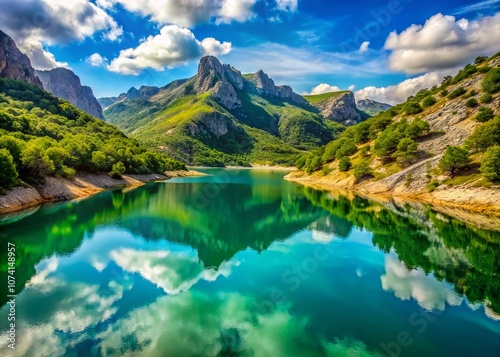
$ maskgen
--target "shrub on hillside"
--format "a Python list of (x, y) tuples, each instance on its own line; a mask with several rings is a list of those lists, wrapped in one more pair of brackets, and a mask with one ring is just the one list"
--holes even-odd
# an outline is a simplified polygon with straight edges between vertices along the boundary
[(417, 114), (423, 111), (423, 110), (419, 103), (411, 101), (404, 105), (404, 110), (407, 115)]
[(343, 172), (345, 172), (349, 170), (352, 166), (351, 162), (349, 158), (350, 157), (344, 157), (340, 160), (339, 165), (339, 170)]
[(500, 145), (500, 118), (495, 118), (482, 125), (477, 127), (474, 131), (469, 137), (466, 143), (469, 147), (473, 148), (476, 150), (484, 152), (490, 147), (496, 145)]
[(426, 97), (425, 97), (422, 103), (422, 106), (424, 109), (433, 105), (436, 103), (436, 99), (432, 96), (428, 96)]
[(405, 167), (409, 165), (417, 158), (418, 150), (418, 145), (415, 141), (408, 137), (401, 140), (398, 145), (396, 152), (392, 156), (398, 163), (401, 167)]
[(491, 94), (487, 93), (483, 94), (480, 98), (480, 102), (484, 104), (486, 104), (491, 103), (492, 99), (492, 98)]
[(497, 92), (500, 91), (500, 68), (496, 68), (490, 71), (484, 76), (482, 84), (483, 90), (488, 93), (492, 94)]
[(466, 89), (465, 89), (461, 87), (457, 88), (448, 95), (448, 98), (453, 99), (454, 99), (466, 93)]
[(477, 107), (479, 104), (479, 103), (476, 98), (471, 98), (466, 101), (465, 106), (471, 108)]
[(476, 58), (474, 62), (476, 65), (480, 64), (486, 61), (489, 58), (486, 56), (480, 56), (476, 57)]
[(494, 113), (492, 109), (491, 108), (482, 106), (483, 107), (480, 107), (478, 112), (476, 116), (475, 115), (475, 120), (481, 122), (486, 122), (490, 120), (494, 117)]
[(452, 176), (458, 171), (467, 167), (471, 160), (469, 154), (467, 150), (459, 147), (453, 146), (448, 146), (443, 157), (441, 159), (439, 163), (439, 167), (444, 171), (450, 172)]
[(493, 146), (488, 149), (483, 157), (481, 166), (480, 170), (483, 175), (487, 178), (493, 181), (500, 181), (500, 146)]
[(354, 175), (357, 180), (361, 179), (363, 177), (368, 176), (372, 176), (373, 174), (369, 164), (365, 161), (364, 160), (354, 166)]

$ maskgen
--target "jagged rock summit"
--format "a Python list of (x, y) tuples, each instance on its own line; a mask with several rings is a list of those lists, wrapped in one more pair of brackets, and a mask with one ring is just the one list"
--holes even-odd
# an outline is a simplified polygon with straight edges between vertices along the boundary
[(87, 86), (82, 86), (79, 77), (70, 70), (65, 68), (56, 68), (48, 71), (36, 71), (36, 73), (42, 82), (45, 89), (54, 95), (68, 101), (80, 109), (93, 116), (104, 120), (104, 117), (101, 106), (95, 97), (91, 88)]
[(256, 91), (261, 95), (270, 97), (274, 97), (283, 99), (288, 100), (296, 104), (304, 106), (307, 105), (307, 101), (301, 96), (294, 92), (290, 86), (282, 85), (284, 86), (276, 86), (273, 80), (265, 73), (261, 69), (259, 71), (249, 76), (248, 79), (254, 86)]
[(42, 89), (43, 89), (42, 83), (35, 72), (28, 57), (20, 52), (12, 38), (0, 30), (0, 77), (16, 80), (21, 80), (33, 84)]
[(350, 91), (345, 91), (341, 92), (335, 92), (318, 95), (308, 96), (305, 97), (313, 106), (320, 110), (321, 113), (325, 119), (334, 121), (348, 126), (357, 124), (363, 119), (357, 107), (354, 94)]
[(197, 94), (199, 94), (211, 91), (219, 102), (230, 109), (237, 109), (241, 107), (241, 101), (238, 97), (238, 92), (243, 90), (248, 87), (259, 95), (266, 97), (277, 98), (287, 100), (297, 105), (306, 106), (307, 102), (303, 97), (293, 92), (292, 88), (288, 86), (276, 86), (273, 80), (265, 73), (261, 70), (244, 78), (239, 71), (227, 64), (223, 64), (216, 58), (212, 56), (205, 56), (200, 60), (195, 88)]

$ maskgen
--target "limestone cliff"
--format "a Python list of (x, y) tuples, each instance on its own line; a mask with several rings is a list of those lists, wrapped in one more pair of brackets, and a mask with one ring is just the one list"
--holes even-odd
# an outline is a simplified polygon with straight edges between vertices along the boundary
[(13, 39), (0, 30), (0, 78), (6, 78), (16, 80), (21, 80), (35, 85), (38, 87), (43, 89), (42, 83), (35, 73), (35, 72), (28, 57), (19, 51)]
[(361, 116), (357, 108), (354, 95), (351, 91), (346, 91), (342, 92), (335, 92), (313, 96), (306, 96), (305, 98), (315, 107), (321, 112), (325, 119), (334, 121), (346, 125), (354, 125), (362, 120)]
[(95, 97), (91, 88), (87, 86), (82, 86), (79, 77), (69, 69), (61, 68), (56, 68), (48, 71), (36, 71), (36, 73), (42, 82), (45, 89), (54, 95), (68, 101), (80, 109), (97, 118), (104, 119), (103, 111), (101, 106)]
[(288, 100), (296, 104), (304, 106), (307, 105), (307, 101), (302, 97), (294, 92), (291, 87), (287, 86), (276, 86), (273, 80), (265, 73), (261, 69), (259, 71), (253, 74), (248, 77), (248, 81), (252, 83), (255, 91), (257, 91), (260, 95)]

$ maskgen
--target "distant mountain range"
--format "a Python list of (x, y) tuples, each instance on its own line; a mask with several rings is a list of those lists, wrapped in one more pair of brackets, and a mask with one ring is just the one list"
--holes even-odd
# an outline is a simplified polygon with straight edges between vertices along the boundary
[(133, 88), (117, 97), (99, 98), (106, 119), (149, 147), (165, 151), (180, 160), (192, 165), (213, 165), (262, 163), (267, 164), (291, 164), (301, 151), (313, 149), (330, 141), (348, 125), (353, 125), (371, 116), (357, 108), (353, 93), (349, 91), (302, 97), (287, 86), (277, 86), (263, 70), (252, 74), (244, 74), (229, 65), (220, 63), (216, 57), (207, 56), (201, 59), (197, 74), (193, 77), (175, 81), (163, 87), (147, 87)]

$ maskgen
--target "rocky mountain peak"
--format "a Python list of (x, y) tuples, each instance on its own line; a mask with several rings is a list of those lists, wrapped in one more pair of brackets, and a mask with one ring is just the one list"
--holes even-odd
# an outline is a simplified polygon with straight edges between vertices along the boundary
[(350, 91), (346, 91), (344, 92), (338, 92), (332, 93), (323, 100), (315, 103), (313, 105), (320, 110), (321, 113), (326, 119), (335, 121), (347, 125), (354, 125), (361, 121), (361, 116), (357, 109), (354, 94)]
[(16, 80), (21, 80), (33, 84), (42, 89), (43, 89), (42, 83), (35, 73), (35, 71), (31, 65), (29, 58), (20, 51), (12, 38), (0, 30), (0, 77)]
[(260, 70), (248, 77), (248, 81), (253, 84), (254, 88), (260, 95), (279, 98), (292, 101), (296, 104), (301, 105), (307, 105), (307, 101), (299, 95), (293, 92), (292, 88), (288, 86), (276, 86), (274, 81), (264, 72)]
[(50, 92), (54, 95), (68, 101), (80, 109), (97, 118), (104, 119), (104, 117), (101, 106), (95, 97), (91, 88), (87, 86), (82, 86), (80, 79), (77, 75), (70, 70), (65, 68), (57, 68), (47, 71), (36, 71), (37, 74), (46, 90)]
[(211, 91), (217, 100), (229, 109), (236, 109), (242, 106), (241, 101), (238, 97), (236, 90), (242, 90), (244, 85), (244, 80), (239, 71), (226, 64), (221, 64), (219, 60), (212, 56), (206, 56), (201, 59), (199, 66), (195, 87), (196, 94), (199, 94)]

